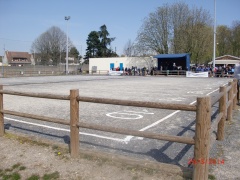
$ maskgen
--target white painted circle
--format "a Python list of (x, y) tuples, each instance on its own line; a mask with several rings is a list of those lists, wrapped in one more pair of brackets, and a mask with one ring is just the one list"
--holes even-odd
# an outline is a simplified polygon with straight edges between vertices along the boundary
[(111, 113), (107, 113), (106, 116), (114, 118), (123, 119), (140, 119), (144, 117), (142, 115), (129, 113), (123, 112), (113, 112)]

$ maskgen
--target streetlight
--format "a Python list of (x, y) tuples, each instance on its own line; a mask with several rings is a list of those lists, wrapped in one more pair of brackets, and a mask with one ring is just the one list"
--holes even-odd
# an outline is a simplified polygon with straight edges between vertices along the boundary
[(214, 44), (213, 49), (213, 68), (212, 66), (213, 73), (215, 69), (215, 65), (216, 51), (216, 0), (214, 0), (214, 39), (213, 46)]
[(66, 74), (68, 74), (68, 21), (70, 18), (70, 16), (65, 16), (65, 20), (67, 20), (67, 37), (66, 50)]

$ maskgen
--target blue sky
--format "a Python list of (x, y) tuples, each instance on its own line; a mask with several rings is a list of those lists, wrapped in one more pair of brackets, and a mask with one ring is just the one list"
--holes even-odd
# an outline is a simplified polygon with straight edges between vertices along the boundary
[[(30, 52), (30, 48), (33, 41), (42, 33), (52, 26), (57, 26), (66, 32), (67, 26), (64, 16), (72, 16), (68, 23), (69, 31), (69, 37), (80, 52), (84, 55), (86, 47), (86, 40), (90, 31), (98, 31), (100, 27), (104, 24), (106, 25), (111, 37), (116, 37), (115, 41), (111, 44), (113, 51), (115, 48), (120, 56), (123, 52), (123, 48), (129, 39), (134, 41), (145, 17), (147, 17), (149, 13), (154, 12), (156, 8), (166, 3), (171, 4), (179, 0), (37, 0), (0, 0), (0, 55), (3, 55), (3, 49), (11, 51), (26, 51)], [(240, 0), (216, 0), (217, 10), (217, 25), (224, 25), (231, 26), (233, 21), (240, 20), (240, 13), (239, 9), (240, 5)], [(211, 15), (214, 16), (214, 0), (181, 0), (191, 6), (202, 7), (210, 12)]]

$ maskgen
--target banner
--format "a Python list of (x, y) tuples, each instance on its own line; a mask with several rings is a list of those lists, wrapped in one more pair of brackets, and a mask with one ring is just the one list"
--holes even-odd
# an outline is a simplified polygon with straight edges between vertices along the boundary
[(208, 77), (208, 72), (198, 72), (196, 73), (189, 71), (186, 72), (186, 77)]
[(108, 74), (114, 76), (119, 76), (123, 74), (123, 71), (114, 71), (110, 70)]

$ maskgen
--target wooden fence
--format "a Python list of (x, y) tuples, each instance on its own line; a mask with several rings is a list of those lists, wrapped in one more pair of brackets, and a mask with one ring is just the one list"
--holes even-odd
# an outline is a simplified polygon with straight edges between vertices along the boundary
[[(141, 137), (187, 144), (194, 145), (194, 153), (193, 162), (193, 180), (207, 180), (208, 178), (210, 142), (212, 131), (211, 127), (213, 124), (217, 125), (217, 140), (224, 140), (224, 129), (225, 121), (231, 121), (233, 109), (236, 109), (236, 105), (239, 98), (237, 100), (238, 90), (239, 89), (236, 78), (235, 80), (229, 82), (228, 86), (222, 86), (217, 96), (213, 98), (209, 96), (201, 97), (197, 97), (197, 101), (196, 105), (172, 104), (152, 102), (131, 101), (125, 100), (85, 97), (79, 96), (79, 90), (70, 90), (70, 96), (38, 93), (15, 92), (7, 90), (3, 90), (3, 86), (0, 84), (0, 136), (4, 136), (4, 114), (36, 119), (49, 122), (57, 123), (70, 126), (70, 151), (71, 157), (76, 158), (79, 154), (79, 149), (80, 145), (79, 138), (79, 128), (85, 128), (108, 132)], [(196, 120), (195, 137), (185, 137), (139, 131), (126, 129), (100, 125), (79, 121), (79, 103), (80, 101), (84, 102), (99, 103), (128, 106), (151, 108), (190, 111), (196, 112)], [(68, 120), (60, 119), (37, 115), (5, 110), (3, 106), (3, 94), (22, 96), (41, 98), (64, 100), (70, 101), (70, 121)], [(211, 125), (211, 107), (219, 102), (219, 112)]]

